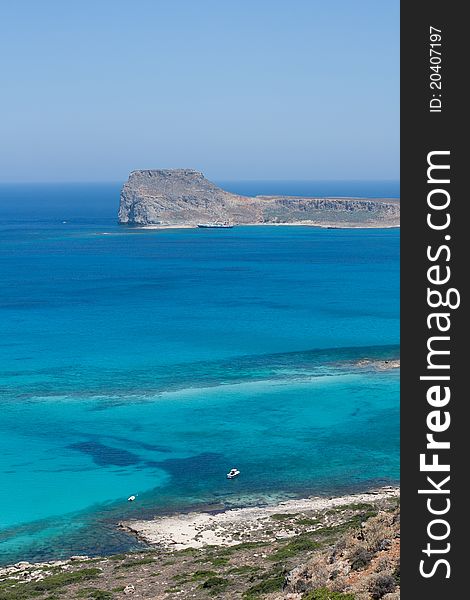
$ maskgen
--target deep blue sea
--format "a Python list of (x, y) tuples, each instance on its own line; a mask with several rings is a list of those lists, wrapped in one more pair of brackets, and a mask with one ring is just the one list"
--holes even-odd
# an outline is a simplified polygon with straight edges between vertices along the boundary
[[(0, 550), (2, 563), (129, 550), (139, 543), (115, 528), (116, 523), (131, 516), (146, 517), (170, 511), (254, 504), (310, 494), (336, 494), (399, 481), (399, 373), (356, 367), (357, 360), (399, 357), (399, 229), (320, 229), (304, 227), (238, 227), (228, 230), (138, 230), (118, 226), (116, 219), (121, 184), (0, 184), (0, 502)], [(228, 182), (225, 187), (238, 193), (349, 196), (399, 196), (397, 182)], [(224, 476), (233, 465), (243, 472), (237, 480), (229, 481)], [(138, 494), (136, 503), (126, 501), (129, 494)]]

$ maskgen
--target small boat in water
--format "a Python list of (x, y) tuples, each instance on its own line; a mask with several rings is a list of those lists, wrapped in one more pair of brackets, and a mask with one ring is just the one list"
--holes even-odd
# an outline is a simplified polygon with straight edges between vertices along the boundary
[(233, 467), (227, 475), (226, 474), (227, 479), (232, 479), (240, 475), (240, 471), (238, 469), (234, 468)]
[(205, 223), (201, 223), (196, 226), (199, 228), (232, 228), (234, 225), (226, 221), (224, 222), (217, 222)]

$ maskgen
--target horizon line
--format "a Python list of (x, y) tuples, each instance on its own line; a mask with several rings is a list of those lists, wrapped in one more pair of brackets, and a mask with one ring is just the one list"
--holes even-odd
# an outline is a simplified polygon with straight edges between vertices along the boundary
[[(282, 179), (278, 178), (236, 179), (214, 178), (211, 181), (229, 183), (254, 182), (303, 182), (307, 183), (334, 182), (386, 182), (400, 183), (400, 178), (367, 179), (363, 178), (349, 179), (350, 178), (332, 179)], [(18, 185), (69, 184), (122, 184), (128, 180), (110, 180), (112, 179), (94, 180), (38, 180), (24, 181), (10, 180), (0, 181), (0, 185)]]

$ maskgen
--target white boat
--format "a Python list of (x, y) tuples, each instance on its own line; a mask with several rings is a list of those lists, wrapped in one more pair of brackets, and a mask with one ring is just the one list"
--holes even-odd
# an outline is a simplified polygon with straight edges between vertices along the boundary
[(238, 469), (234, 468), (233, 467), (227, 475), (226, 474), (227, 479), (232, 479), (240, 475), (240, 471)]
[(205, 223), (201, 223), (196, 226), (199, 228), (232, 228), (233, 226), (232, 224), (226, 221), (227, 222), (219, 222)]

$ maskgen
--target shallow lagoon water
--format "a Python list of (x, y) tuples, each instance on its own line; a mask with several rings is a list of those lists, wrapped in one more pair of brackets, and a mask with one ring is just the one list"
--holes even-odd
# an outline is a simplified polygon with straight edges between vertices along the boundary
[[(105, 210), (95, 215), (61, 214), (56, 207), (45, 214), (10, 214), (2, 222), (0, 377), (2, 398), (0, 470), (3, 485), (0, 538), (3, 561), (111, 552), (134, 547), (135, 541), (115, 529), (116, 522), (131, 515), (142, 516), (199, 506), (235, 506), (305, 494), (331, 494), (398, 481), (398, 372), (357, 369), (353, 363), (363, 358), (392, 358), (398, 355), (399, 331), (398, 230), (325, 230), (302, 227), (242, 227), (226, 230), (137, 231), (119, 227)], [(115, 187), (90, 186), (80, 192), (87, 201), (115, 193)], [(62, 192), (76, 208), (80, 193), (67, 187)], [(229, 482), (224, 475), (234, 465), (243, 472), (239, 479)], [(137, 492), (139, 500), (131, 505), (125, 499)]]

